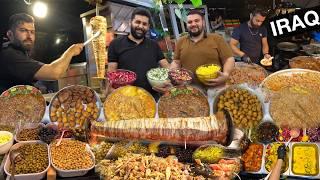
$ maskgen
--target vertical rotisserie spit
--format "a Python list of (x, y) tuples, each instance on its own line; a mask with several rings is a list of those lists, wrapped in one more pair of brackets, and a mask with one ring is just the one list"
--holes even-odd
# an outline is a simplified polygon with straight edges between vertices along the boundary
[(92, 28), (92, 35), (99, 31), (101, 32), (100, 36), (99, 36), (93, 40), (93, 49), (97, 71), (97, 77), (100, 78), (104, 78), (105, 76), (105, 65), (107, 60), (106, 47), (106, 41), (107, 23), (106, 18), (102, 16), (96, 16), (90, 19), (90, 23)]

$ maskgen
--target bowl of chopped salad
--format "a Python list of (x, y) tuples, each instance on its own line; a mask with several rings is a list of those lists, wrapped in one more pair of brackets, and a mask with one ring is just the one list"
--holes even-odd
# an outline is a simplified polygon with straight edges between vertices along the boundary
[(165, 68), (151, 68), (147, 73), (147, 78), (149, 82), (149, 84), (153, 87), (164, 87), (169, 81), (169, 76), (168, 74), (169, 70)]

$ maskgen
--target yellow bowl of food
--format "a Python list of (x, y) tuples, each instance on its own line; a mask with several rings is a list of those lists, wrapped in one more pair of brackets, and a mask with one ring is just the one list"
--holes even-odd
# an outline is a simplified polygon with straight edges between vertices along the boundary
[(13, 134), (11, 132), (5, 131), (0, 131), (0, 154), (4, 154), (7, 153), (13, 144)]
[(220, 69), (222, 68), (218, 65), (214, 64), (204, 64), (206, 65), (202, 65), (197, 68), (196, 71), (197, 79), (198, 77), (199, 81), (203, 83), (210, 79), (214, 79), (218, 77), (218, 71), (222, 70)]

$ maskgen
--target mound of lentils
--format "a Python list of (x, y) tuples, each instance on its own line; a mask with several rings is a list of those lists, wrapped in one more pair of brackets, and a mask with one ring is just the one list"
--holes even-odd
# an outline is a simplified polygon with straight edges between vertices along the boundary
[(62, 140), (61, 144), (58, 146), (56, 146), (57, 141), (53, 141), (55, 142), (51, 144), (51, 155), (52, 163), (58, 168), (64, 170), (72, 170), (87, 169), (93, 166), (94, 162), (92, 158), (90, 153), (86, 150), (86, 144), (82, 142), (77, 140), (65, 139), (66, 140)]
[(17, 140), (20, 141), (25, 141), (40, 140), (38, 134), (41, 126), (39, 126), (35, 128), (30, 128), (22, 129), (17, 135)]
[[(21, 156), (18, 156), (15, 160), (15, 173), (18, 174), (26, 174), (43, 172), (48, 166), (49, 165), (48, 154), (48, 150), (46, 145), (44, 144), (36, 143), (38, 144), (25, 144), (18, 148), (18, 152), (20, 152)], [(12, 172), (12, 166), (11, 166), (9, 171)]]

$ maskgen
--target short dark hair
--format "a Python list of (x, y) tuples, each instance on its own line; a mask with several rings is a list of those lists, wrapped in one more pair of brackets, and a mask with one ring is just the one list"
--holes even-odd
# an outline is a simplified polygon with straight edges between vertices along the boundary
[(266, 17), (268, 14), (268, 10), (267, 10), (263, 8), (256, 8), (251, 12), (252, 14), (252, 16), (254, 16), (258, 14), (259, 14), (264, 17)]
[(190, 9), (187, 14), (188, 15), (192, 15), (196, 14), (202, 16), (200, 17), (204, 17), (205, 13), (200, 9)]
[(152, 26), (152, 22), (151, 15), (150, 11), (146, 9), (141, 7), (137, 7), (132, 13), (131, 17), (131, 21), (136, 17), (134, 16), (139, 15), (148, 17), (149, 21), (149, 25)]
[(19, 14), (15, 14), (11, 16), (10, 16), (9, 20), (9, 24), (8, 25), (10, 30), (14, 30), (19, 24), (24, 23), (34, 23), (34, 18), (32, 16), (25, 13), (17, 13)]

